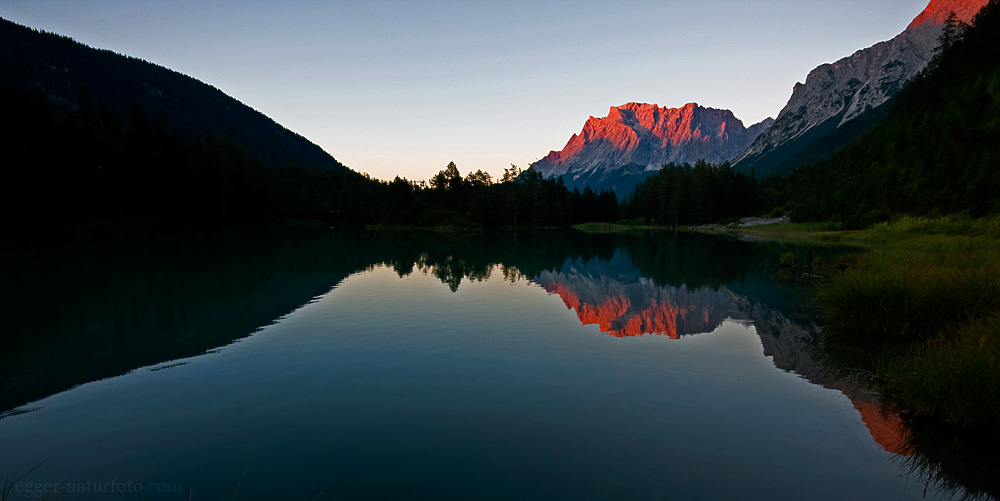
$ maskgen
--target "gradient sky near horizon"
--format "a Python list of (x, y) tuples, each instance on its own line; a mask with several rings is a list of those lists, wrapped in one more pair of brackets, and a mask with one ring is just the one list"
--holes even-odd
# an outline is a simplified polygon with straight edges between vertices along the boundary
[(481, 168), (497, 177), (512, 163), (524, 168), (552, 150), (561, 149), (589, 116), (605, 117), (610, 107), (634, 101), (675, 108), (689, 102), (731, 110), (748, 126), (781, 111), (795, 85), (819, 64), (831, 62), (899, 34), (926, 5), (928, 0), (667, 0), (577, 1), (297, 0), (272, 1), (172, 0), (0, 0), (0, 17), (35, 28), (72, 37), (82, 43), (150, 61), (209, 83), (314, 142), (350, 168), (380, 178), (427, 179), (454, 160), (463, 175)]

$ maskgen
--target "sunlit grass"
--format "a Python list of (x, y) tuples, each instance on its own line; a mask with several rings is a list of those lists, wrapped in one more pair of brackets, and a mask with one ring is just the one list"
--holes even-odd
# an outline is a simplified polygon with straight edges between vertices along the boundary
[(745, 227), (746, 231), (765, 233), (806, 233), (829, 232), (838, 232), (842, 230), (842, 224), (835, 222), (789, 223), (785, 223)]
[(667, 227), (631, 224), (605, 223), (599, 223), (594, 222), (590, 223), (585, 223), (572, 226), (572, 228), (582, 232), (595, 234), (608, 233), (616, 233), (640, 230), (651, 230), (664, 231), (668, 229)]
[(935, 218), (904, 216), (893, 221), (880, 223), (873, 226), (870, 231), (877, 232), (904, 233), (943, 234), (950, 235), (983, 236), (1000, 237), (1000, 217), (974, 219), (963, 216), (956, 216)]

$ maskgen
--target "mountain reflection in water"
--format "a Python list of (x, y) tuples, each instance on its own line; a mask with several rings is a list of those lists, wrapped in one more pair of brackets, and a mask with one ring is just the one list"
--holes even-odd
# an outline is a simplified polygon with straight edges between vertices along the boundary
[(816, 347), (820, 329), (802, 307), (803, 285), (797, 276), (779, 278), (779, 255), (794, 251), (798, 262), (812, 262), (811, 254), (841, 252), (836, 249), (729, 241), (701, 235), (592, 235), (558, 232), (469, 235), (412, 233), (394, 234), (339, 234), (326, 231), (238, 232), (195, 232), (162, 229), (122, 230), (23, 240), (27, 244), (5, 250), (4, 271), (12, 286), (4, 291), (4, 316), (11, 320), (7, 348), (0, 356), (0, 384), (3, 390), (2, 412), (84, 383), (207, 352), (242, 339), (340, 285), (349, 275), (385, 265), (401, 277), (416, 274), (432, 275), (454, 293), (468, 281), (483, 282), (499, 272), (507, 281), (525, 279), (557, 297), (585, 325), (619, 338), (649, 335), (676, 338), (711, 333), (729, 319), (752, 325), (760, 339), (763, 352), (778, 368), (847, 395), (876, 444), (895, 455), (911, 453), (900, 417), (885, 411), (863, 383), (826, 366)]
[[(732, 298), (724, 289), (716, 290), (706, 287), (691, 291), (684, 285), (673, 287), (658, 286), (640, 275), (636, 269), (627, 274), (620, 271), (626, 268), (627, 258), (620, 250), (610, 261), (568, 261), (557, 271), (544, 271), (533, 280), (548, 292), (558, 295), (567, 307), (575, 310), (582, 324), (598, 326), (602, 332), (615, 337), (628, 337), (655, 334), (677, 339), (681, 336), (711, 332), (727, 318), (743, 319)], [(621, 270), (615, 275), (606, 273), (606, 268)]]
[[(864, 387), (827, 370), (812, 355), (818, 331), (814, 325), (796, 322), (752, 296), (738, 293), (725, 286), (714, 288), (706, 286), (691, 291), (683, 284), (660, 286), (647, 279), (631, 265), (625, 252), (620, 250), (609, 260), (568, 260), (558, 270), (541, 272), (533, 281), (550, 293), (558, 295), (566, 306), (575, 311), (582, 325), (597, 325), (601, 332), (614, 337), (661, 335), (674, 339), (689, 335), (711, 333), (727, 319), (752, 321), (762, 341), (765, 355), (771, 357), (778, 368), (799, 374), (816, 384), (839, 390), (849, 397), (874, 440), (885, 450), (894, 454), (909, 455), (903, 423), (899, 416), (884, 409)], [(743, 285), (762, 287), (758, 277), (744, 277)]]

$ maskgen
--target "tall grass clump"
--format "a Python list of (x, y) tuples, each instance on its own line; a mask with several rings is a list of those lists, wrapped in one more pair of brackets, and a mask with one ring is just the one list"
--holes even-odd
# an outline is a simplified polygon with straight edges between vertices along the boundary
[(973, 434), (994, 443), (1000, 441), (1000, 313), (985, 319), (975, 321), (959, 329), (949, 338), (938, 339), (918, 347), (908, 356), (904, 357), (886, 371), (890, 382), (889, 391), (913, 417), (945, 422), (964, 432)]
[(913, 324), (916, 298), (908, 282), (898, 276), (887, 276), (877, 277), (862, 273), (851, 273), (820, 290), (817, 298), (826, 317), (828, 328), (840, 333), (860, 336), (895, 337), (905, 337), (909, 328)]
[(992, 444), (1000, 444), (1000, 272), (1000, 219), (974, 220), (959, 218), (905, 218), (875, 226), (851, 237), (868, 244), (868, 250), (855, 265), (819, 287), (815, 298), (826, 319), (825, 334), (835, 343), (876, 342), (891, 347), (875, 372), (889, 396), (898, 403), (903, 412), (915, 418), (946, 423), (963, 434), (979, 437)]
[(909, 233), (955, 235), (995, 237), (1000, 237), (1000, 216), (978, 219), (973, 219), (964, 215), (934, 218), (926, 217), (904, 216), (890, 222), (881, 222), (872, 226), (871, 231), (882, 233)]
[[(817, 301), (826, 317), (827, 325), (836, 332), (858, 335), (903, 339), (929, 339), (989, 314), (1000, 307), (1000, 240), (988, 237), (965, 237), (934, 234), (896, 234), (873, 245), (852, 270), (834, 278), (817, 293)], [(903, 227), (914, 228), (912, 220)]]

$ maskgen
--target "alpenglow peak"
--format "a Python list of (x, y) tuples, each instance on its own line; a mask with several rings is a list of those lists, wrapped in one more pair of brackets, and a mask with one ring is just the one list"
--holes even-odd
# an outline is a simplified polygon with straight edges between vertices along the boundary
[(972, 21), (975, 16), (988, 2), (988, 0), (931, 0), (929, 4), (910, 24), (906, 29), (912, 29), (925, 24), (930, 24), (939, 26), (944, 25), (951, 13), (955, 13), (956, 17), (960, 20), (967, 23)]
[[(805, 82), (794, 85), (791, 97), (770, 128), (756, 139), (747, 151), (736, 160), (735, 168), (744, 172), (755, 171), (762, 176), (787, 174), (801, 166), (827, 158), (839, 147), (856, 137), (888, 111), (893, 96), (915, 75), (922, 71), (933, 58), (947, 19), (954, 12), (959, 21), (970, 22), (989, 0), (932, 0), (904, 32), (891, 39), (860, 50), (833, 63), (822, 64), (809, 73)], [(857, 121), (862, 115), (868, 118)]]
[[(627, 191), (647, 172), (654, 172), (667, 163), (694, 163), (699, 160), (718, 162), (731, 160), (741, 153), (770, 123), (760, 124), (747, 128), (731, 111), (704, 107), (692, 102), (677, 108), (660, 107), (656, 104), (631, 102), (610, 108), (607, 116), (603, 118), (590, 117), (579, 134), (574, 134), (561, 151), (553, 151), (531, 166), (546, 178), (561, 177), (569, 187), (613, 188)], [(627, 182), (618, 182), (625, 172), (632, 179)]]

